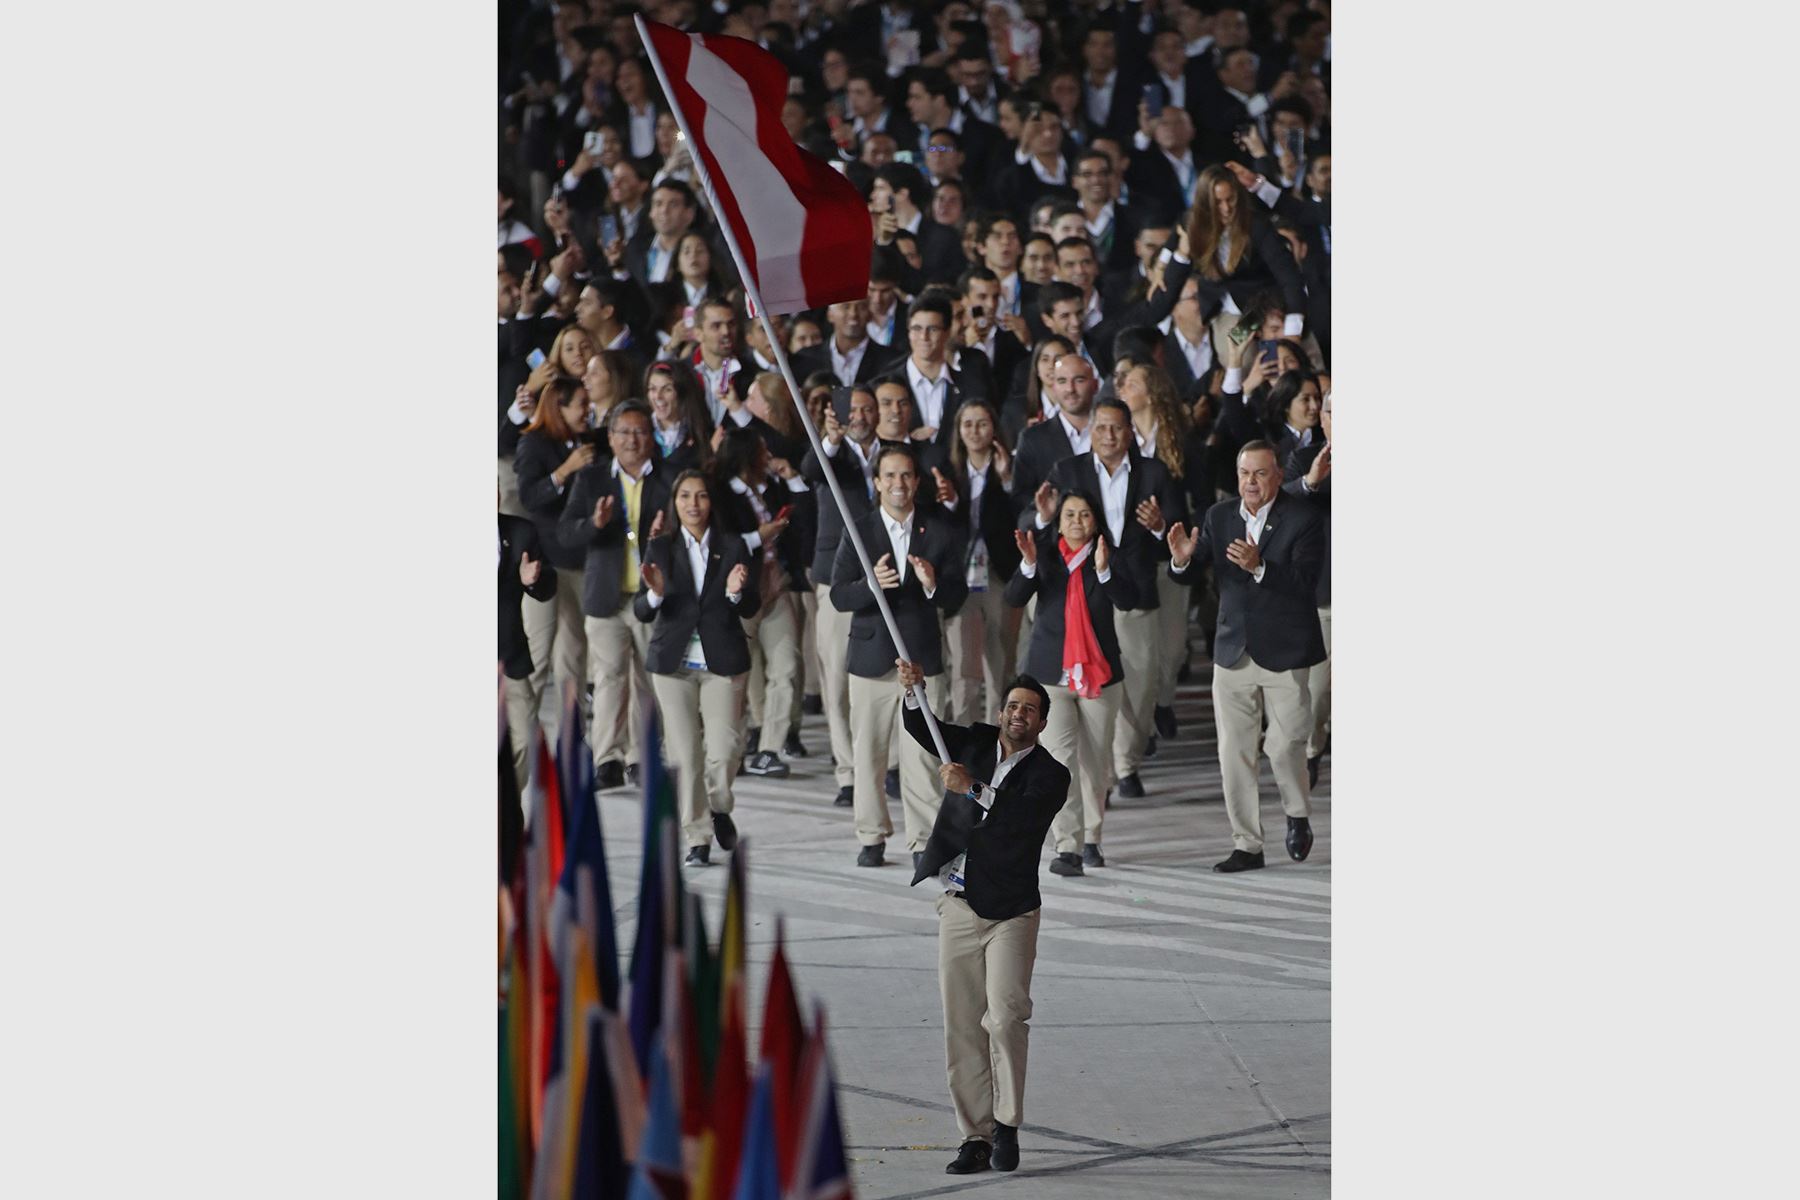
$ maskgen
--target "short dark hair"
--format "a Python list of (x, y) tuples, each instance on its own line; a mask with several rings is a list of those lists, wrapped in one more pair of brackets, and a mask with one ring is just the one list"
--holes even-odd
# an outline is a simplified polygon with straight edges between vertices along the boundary
[(734, 322), (738, 319), (738, 307), (731, 301), (722, 296), (710, 295), (702, 299), (696, 310), (696, 317), (710, 308), (722, 308), (730, 314)]
[(915, 476), (919, 476), (921, 469), (918, 454), (910, 444), (891, 442), (882, 442), (872, 461), (872, 471), (878, 477), (885, 458), (892, 455), (903, 455), (912, 466)]
[(914, 206), (922, 208), (928, 206), (931, 190), (921, 170), (913, 164), (896, 161), (885, 164), (876, 170), (873, 178), (885, 180), (895, 192), (906, 192)]
[(988, 210), (977, 214), (977, 232), (976, 237), (978, 242), (985, 242), (992, 233), (994, 226), (1001, 222), (1012, 224), (1017, 232), (1019, 222), (1008, 212)]
[(1153, 362), (1155, 353), (1165, 340), (1165, 335), (1154, 326), (1132, 326), (1120, 330), (1114, 337), (1111, 347), (1114, 359), (1128, 358), (1135, 362)]
[(1112, 157), (1104, 151), (1090, 146), (1078, 153), (1075, 159), (1075, 165), (1078, 170), (1081, 163), (1093, 159), (1099, 159), (1104, 161), (1110, 171), (1113, 165)]
[(1053, 280), (1039, 287), (1037, 298), (1039, 314), (1044, 317), (1050, 316), (1056, 303), (1066, 301), (1082, 302), (1083, 298), (1081, 290), (1072, 284), (1057, 280)]
[(957, 280), (955, 285), (958, 293), (966, 296), (970, 284), (977, 281), (998, 283), (998, 277), (995, 272), (981, 264), (977, 264), (964, 270)]
[(1311, 104), (1301, 96), (1291, 96), (1274, 101), (1268, 108), (1267, 113), (1272, 129), (1272, 119), (1275, 114), (1285, 112), (1298, 116), (1303, 126), (1310, 128), (1314, 119), (1314, 112)]
[(936, 144), (951, 143), (956, 149), (961, 149), (961, 139), (959, 134), (947, 127), (940, 127), (929, 131), (930, 142)]
[(1067, 216), (1074, 216), (1081, 217), (1085, 222), (1085, 215), (1079, 206), (1066, 198), (1051, 197), (1044, 202), (1053, 202), (1049, 215), (1052, 222)]
[(1048, 233), (1040, 231), (1034, 231), (1022, 239), (1022, 247), (1028, 247), (1034, 242), (1042, 241), (1050, 244), (1054, 253), (1055, 241)]
[(1073, 235), (1055, 243), (1054, 249), (1058, 257), (1066, 249), (1087, 249), (1098, 256), (1093, 243), (1091, 239), (1084, 235)]
[[(1129, 406), (1122, 400), (1115, 396), (1110, 396), (1103, 399), (1096, 400), (1090, 412), (1096, 414), (1103, 409), (1115, 409), (1122, 412), (1128, 429), (1132, 423), (1132, 416)], [(1090, 414), (1090, 424), (1092, 419)]]
[(914, 316), (924, 313), (934, 313), (942, 317), (946, 330), (954, 323), (954, 306), (940, 294), (933, 294), (926, 292), (917, 297), (910, 306), (907, 313), (908, 321)]
[(652, 411), (645, 402), (635, 399), (630, 399), (613, 406), (606, 416), (606, 429), (609, 434), (621, 418), (628, 415), (642, 416), (654, 431), (654, 419)]
[(1252, 452), (1268, 452), (1274, 460), (1278, 473), (1280, 469), (1279, 457), (1275, 446), (1267, 440), (1262, 438), (1255, 438), (1243, 444), (1239, 449), (1237, 457)]
[(1007, 682), (1002, 689), (1002, 705), (1012, 690), (1021, 689), (1033, 692), (1039, 700), (1042, 707), (1041, 717), (1047, 721), (1051, 701), (1047, 689), (1029, 673), (1020, 673)]
[(694, 192), (685, 182), (674, 178), (666, 178), (656, 184), (652, 191), (667, 190), (677, 193), (686, 207), (693, 209), (698, 207)]
[(876, 395), (876, 389), (885, 385), (897, 385), (904, 389), (907, 401), (916, 408), (916, 402), (913, 396), (909, 381), (903, 373), (896, 371), (886, 371), (868, 380), (868, 389), (872, 395)]
[(940, 97), (954, 109), (957, 97), (956, 86), (951, 80), (947, 71), (940, 67), (923, 67), (916, 69), (913, 77), (926, 91), (929, 95)]

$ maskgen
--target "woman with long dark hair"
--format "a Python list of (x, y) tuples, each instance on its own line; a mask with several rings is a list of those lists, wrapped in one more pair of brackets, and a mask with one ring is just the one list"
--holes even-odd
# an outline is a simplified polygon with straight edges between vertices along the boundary
[[(944, 622), (951, 680), (951, 720), (961, 725), (990, 718), (1004, 699), (1001, 689), (1012, 676), (1022, 610), (1006, 605), (1003, 590), (1018, 568), (1019, 554), (1012, 535), (1018, 512), (1012, 496), (1012, 457), (998, 437), (998, 418), (994, 406), (983, 398), (966, 399), (953, 416), (949, 476), (959, 498), (951, 517), (961, 531), (967, 547), (964, 571), (970, 594), (955, 616)], [(985, 704), (981, 698), (984, 680), (987, 688)]]
[(1227, 166), (1217, 163), (1202, 170), (1197, 183), (1188, 232), (1195, 274), (1199, 280), (1204, 305), (1223, 304), (1226, 312), (1248, 311), (1259, 293), (1270, 288), (1278, 289), (1284, 308), (1284, 335), (1297, 337), (1302, 332), (1306, 300), (1304, 282), (1291, 251), (1264, 214), (1262, 204), (1251, 196)]
[(715, 835), (722, 850), (731, 851), (737, 844), (732, 786), (739, 759), (749, 655), (740, 615), (757, 607), (758, 599), (750, 549), (714, 519), (710, 485), (704, 473), (689, 468), (676, 475), (666, 523), (670, 531), (648, 540), (640, 569), (640, 589), (632, 604), (636, 619), (652, 626), (646, 665), (664, 727), (664, 755), (673, 771), (688, 867), (708, 866)]
[(555, 377), (543, 386), (531, 423), (521, 437), (514, 458), (521, 502), (532, 520), (550, 563), (558, 577), (555, 596), (550, 601), (523, 600), (523, 612), (533, 665), (531, 688), (534, 702), (541, 701), (542, 693), (553, 674), (559, 690), (569, 681), (584, 689), (587, 678), (587, 641), (581, 604), (585, 547), (567, 545), (557, 531), (571, 478), (594, 460), (597, 450), (589, 437), (590, 403), (578, 379)]
[(1081, 491), (1068, 491), (1059, 498), (1059, 524), (1038, 531), (1014, 531), (1021, 564), (1004, 591), (1007, 604), (1019, 609), (1036, 596), (1037, 611), (1024, 663), (1025, 672), (1065, 692), (1056, 692), (1041, 745), (1069, 769), (1073, 780), (1068, 799), (1052, 826), (1057, 856), (1049, 870), (1060, 875), (1084, 875), (1084, 865), (1105, 865), (1100, 852), (1101, 826), (1106, 796), (1113, 784), (1113, 744), (1124, 676), (1113, 619), (1114, 611), (1137, 607), (1138, 597), (1128, 569), (1114, 569), (1100, 502)]
[(645, 394), (652, 411), (654, 440), (658, 457), (670, 471), (676, 471), (689, 467), (704, 467), (710, 460), (710, 442), (713, 424), (705, 403), (701, 383), (689, 363), (675, 360), (659, 360), (650, 364), (645, 370)]
[(1285, 462), (1291, 453), (1323, 438), (1320, 422), (1322, 396), (1318, 378), (1308, 369), (1296, 369), (1283, 374), (1269, 390), (1262, 412), (1263, 420), (1269, 439), (1274, 443), (1278, 462)]

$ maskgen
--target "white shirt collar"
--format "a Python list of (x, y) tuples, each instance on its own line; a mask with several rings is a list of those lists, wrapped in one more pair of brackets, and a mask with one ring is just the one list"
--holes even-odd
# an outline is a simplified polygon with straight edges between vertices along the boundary
[[(646, 459), (640, 472), (635, 482), (640, 483), (650, 474), (654, 466), (654, 457)], [(617, 458), (613, 457), (610, 461), (610, 472), (613, 478), (617, 478), (624, 473)]]
[(1115, 217), (1115, 202), (1109, 199), (1101, 210), (1097, 218), (1086, 221), (1086, 226), (1090, 233), (1096, 238), (1100, 237), (1113, 222)]
[(910, 536), (911, 528), (916, 510), (910, 511), (906, 514), (903, 519), (897, 520), (890, 515), (885, 507), (880, 507), (880, 511), (883, 521), (891, 533), (897, 536)]
[(1130, 468), (1130, 455), (1128, 451), (1122, 458), (1117, 472), (1109, 472), (1097, 451), (1092, 455), (1098, 474), (1102, 481), (1115, 480), (1122, 476), (1128, 476)]

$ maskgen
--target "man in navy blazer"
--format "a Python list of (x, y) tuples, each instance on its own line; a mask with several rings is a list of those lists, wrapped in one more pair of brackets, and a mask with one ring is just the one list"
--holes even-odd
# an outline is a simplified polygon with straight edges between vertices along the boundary
[[(1233, 833), (1234, 851), (1212, 869), (1226, 874), (1264, 867), (1257, 779), (1258, 739), (1268, 755), (1288, 821), (1287, 848), (1292, 859), (1304, 861), (1313, 843), (1305, 747), (1312, 727), (1308, 671), (1327, 657), (1316, 605), (1316, 589), (1325, 554), (1326, 515), (1310, 499), (1281, 492), (1282, 473), (1272, 444), (1258, 438), (1243, 445), (1236, 459), (1239, 496), (1211, 506), (1197, 531), (1171, 525), (1168, 534), (1172, 578), (1192, 586), (1209, 567), (1220, 599), (1214, 645), (1213, 699), (1226, 807)], [(1264, 712), (1269, 720), (1266, 735), (1260, 726)]]

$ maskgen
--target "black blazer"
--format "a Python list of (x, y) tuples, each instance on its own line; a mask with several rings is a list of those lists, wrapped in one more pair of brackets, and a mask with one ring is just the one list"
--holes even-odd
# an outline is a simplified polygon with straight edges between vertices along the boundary
[[(1188, 520), (1185, 498), (1160, 460), (1142, 455), (1134, 446), (1127, 446), (1127, 460), (1130, 464), (1122, 538), (1115, 548), (1115, 573), (1121, 568), (1131, 577), (1139, 603), (1120, 606), (1153, 610), (1160, 607), (1154, 578), (1159, 564), (1168, 558), (1166, 545), (1136, 520), (1136, 506), (1153, 497), (1157, 499), (1168, 525)], [(1093, 454), (1067, 457), (1050, 472), (1049, 481), (1060, 494), (1073, 490), (1084, 491), (1100, 503), (1102, 492)], [(1020, 520), (1022, 525), (1035, 530), (1035, 507)], [(1103, 514), (1097, 513), (1103, 529), (1105, 525)]]
[[(946, 619), (955, 615), (967, 597), (963, 543), (943, 512), (914, 507), (909, 552), (930, 562), (936, 575), (935, 595), (928, 599), (909, 563), (901, 586), (885, 593), (911, 658), (930, 676), (945, 670), (938, 612)], [(876, 679), (894, 670), (898, 654), (852, 544), (846, 536), (838, 546), (831, 579), (830, 599), (837, 611), (852, 613), (847, 664), (849, 674)], [(899, 564), (880, 509), (876, 508), (856, 522), (873, 564), (888, 554), (892, 563)]]
[[(571, 480), (567, 506), (560, 524), (561, 534), (567, 544), (581, 548), (583, 577), (582, 609), (586, 616), (601, 618), (619, 614), (627, 597), (622, 592), (627, 540), (634, 540), (640, 549), (640, 560), (656, 516), (668, 507), (672, 475), (661, 462), (653, 459), (641, 493), (638, 528), (627, 530), (626, 503), (620, 482), (612, 473), (612, 458), (601, 457)], [(594, 506), (606, 494), (614, 496), (614, 514), (603, 529), (595, 529), (592, 522)]]
[[(784, 573), (788, 590), (805, 590), (810, 542), (808, 537), (807, 514), (802, 510), (808, 494), (792, 492), (782, 480), (771, 477), (758, 495), (772, 517), (785, 507), (793, 506), (789, 525), (776, 539), (775, 551)], [(757, 531), (761, 523), (749, 498), (737, 492), (728, 481), (721, 481), (718, 500), (714, 502), (715, 524), (745, 539)], [(760, 549), (752, 552), (752, 570), (760, 570)], [(754, 609), (744, 615), (754, 615)]]
[(1113, 364), (1112, 346), (1114, 338), (1123, 329), (1141, 326), (1155, 326), (1170, 315), (1192, 269), (1192, 264), (1172, 261), (1165, 267), (1165, 285), (1153, 296), (1131, 303), (1109, 312), (1103, 308), (1102, 320), (1082, 336), (1100, 371), (1110, 375)]
[[(1058, 546), (1059, 534), (1055, 527), (1036, 532), (1037, 568), (1034, 578), (1019, 572), (1006, 585), (1005, 600), (1011, 607), (1023, 608), (1035, 594), (1039, 601), (1022, 669), (1053, 689), (1062, 677), (1065, 633), (1064, 606), (1070, 577)], [(1081, 577), (1095, 636), (1112, 674), (1106, 687), (1122, 681), (1125, 674), (1119, 654), (1113, 612), (1143, 607), (1141, 588), (1130, 573), (1121, 569), (1118, 552), (1114, 547), (1108, 582), (1100, 584), (1091, 554), (1081, 567)]]
[(854, 519), (860, 519), (871, 511), (873, 504), (855, 452), (841, 445), (836, 453), (822, 463), (815, 451), (808, 449), (801, 463), (801, 474), (813, 488), (818, 498), (811, 565), (812, 580), (815, 585), (831, 583), (839, 543), (843, 535), (843, 517), (825, 479), (827, 466), (837, 478)]
[[(581, 570), (583, 562), (580, 542), (567, 542), (559, 525), (569, 491), (576, 481), (571, 478), (559, 492), (551, 476), (573, 450), (576, 443), (562, 444), (542, 429), (521, 435), (514, 453), (514, 465), (519, 487), (521, 503), (536, 525), (540, 541), (552, 565), (561, 570)], [(604, 460), (598, 459), (588, 470)], [(587, 512), (591, 515), (591, 501)]]
[(956, 486), (960, 500), (951, 515), (965, 546), (972, 546), (976, 535), (983, 539), (987, 548), (990, 576), (988, 590), (996, 590), (1014, 575), (1020, 562), (1020, 555), (1013, 537), (1017, 516), (1017, 501), (1005, 488), (991, 459), (984, 478), (979, 529), (972, 529), (970, 500), (966, 474), (947, 469), (945, 473)]
[[(990, 397), (992, 385), (991, 367), (984, 353), (965, 349), (958, 358), (960, 369), (951, 369), (945, 364), (949, 379), (939, 427), (930, 444), (947, 448), (954, 431), (948, 428), (958, 407), (968, 397)], [(875, 374), (893, 373), (908, 382), (909, 392), (911, 388), (908, 364), (911, 354), (902, 332), (897, 331), (896, 340), (903, 348), (896, 352), (890, 351), (877, 366)], [(922, 424), (924, 417), (915, 395), (913, 402), (915, 420)], [(915, 445), (923, 454), (923, 445)]]
[(1245, 653), (1266, 670), (1283, 671), (1309, 667), (1325, 660), (1326, 653), (1317, 612), (1317, 580), (1324, 558), (1326, 513), (1311, 501), (1281, 491), (1272, 502), (1259, 550), (1266, 568), (1260, 584), (1225, 556), (1227, 545), (1246, 536), (1237, 498), (1221, 501), (1211, 507), (1203, 519), (1192, 563), (1171, 577), (1191, 586), (1198, 582), (1205, 566), (1210, 566), (1219, 596), (1218, 620), (1213, 645), (1215, 663), (1233, 667)]
[(1327, 475), (1316, 492), (1308, 493), (1304, 491), (1302, 480), (1326, 443), (1321, 434), (1310, 446), (1293, 450), (1285, 459), (1283, 490), (1294, 496), (1307, 498), (1325, 514), (1324, 550), (1316, 594), (1316, 602), (1319, 607), (1330, 607), (1331, 555), (1331, 528), (1330, 515), (1331, 475)]
[(1275, 289), (1282, 296), (1285, 313), (1305, 314), (1307, 308), (1304, 281), (1287, 243), (1260, 213), (1253, 210), (1250, 226), (1251, 247), (1232, 273), (1220, 279), (1210, 279), (1197, 270), (1202, 308), (1210, 311), (1222, 305), (1228, 292), (1241, 309), (1249, 310), (1259, 293)]
[[(749, 671), (750, 657), (741, 619), (755, 614), (760, 606), (757, 562), (741, 538), (713, 523), (708, 535), (705, 585), (697, 592), (682, 534), (663, 534), (648, 540), (643, 562), (653, 563), (663, 572), (665, 589), (661, 605), (651, 608), (647, 587), (642, 584), (633, 602), (633, 613), (639, 621), (653, 625), (646, 661), (646, 671), (667, 676), (678, 671), (697, 628), (709, 674), (734, 676)], [(737, 605), (726, 598), (726, 579), (736, 565), (746, 565), (747, 578)]]
[[(1068, 798), (1071, 773), (1039, 744), (1014, 766), (994, 794), (988, 811), (965, 795), (945, 793), (912, 884), (932, 878), (959, 854), (966, 853), (963, 899), (984, 920), (1002, 920), (1027, 914), (1042, 906), (1037, 877), (1042, 844), (1053, 820)], [(950, 755), (982, 783), (990, 780), (1000, 756), (997, 726), (981, 723), (965, 727), (939, 721), (939, 728)], [(936, 755), (921, 709), (903, 706), (905, 727), (914, 740)]]
[[(528, 595), (541, 602), (554, 597), (557, 582), (555, 572), (545, 559), (536, 528), (529, 519), (497, 513), (500, 554), (498, 567), (499, 635), (498, 657), (508, 678), (523, 679), (530, 677), (533, 666), (522, 618), (521, 596)], [(526, 554), (543, 564), (537, 583), (527, 589), (519, 577), (522, 557)]]
[[(823, 343), (797, 352), (790, 357), (796, 380), (804, 381), (806, 377), (818, 371), (833, 372), (833, 367), (829, 350)], [(893, 355), (891, 350), (870, 338), (852, 379), (838, 381), (845, 386), (866, 383), (877, 375), (881, 364)]]

